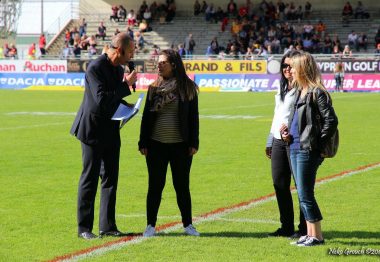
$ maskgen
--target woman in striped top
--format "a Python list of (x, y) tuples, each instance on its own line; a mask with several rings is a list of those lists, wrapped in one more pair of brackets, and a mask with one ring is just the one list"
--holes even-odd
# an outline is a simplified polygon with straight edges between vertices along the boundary
[(181, 214), (185, 233), (189, 235), (198, 236), (200, 235), (192, 225), (191, 200), (189, 185), (189, 179), (192, 160), (193, 155), (198, 151), (199, 142), (198, 86), (186, 75), (184, 66), (180, 56), (175, 50), (165, 50), (160, 53), (158, 63), (158, 79), (153, 83), (149, 87), (141, 124), (139, 147), (140, 152), (145, 156), (148, 169), (149, 181), (147, 200), (147, 227), (143, 235), (148, 238), (155, 234), (155, 227), (162, 194), (165, 184), (167, 168), (170, 162), (174, 187), (177, 195), (177, 201)]

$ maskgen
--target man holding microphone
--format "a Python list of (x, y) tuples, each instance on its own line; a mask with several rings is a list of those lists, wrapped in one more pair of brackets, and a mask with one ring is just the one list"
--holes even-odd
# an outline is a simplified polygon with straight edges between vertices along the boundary
[[(120, 103), (127, 103), (121, 99), (131, 94), (129, 87), (136, 82), (137, 76), (135, 71), (124, 77), (124, 70), (122, 66), (127, 64), (133, 58), (135, 46), (133, 41), (127, 33), (120, 33), (112, 38), (110, 46), (106, 52), (90, 63), (85, 74), (85, 88), (83, 100), (71, 129), (70, 133), (75, 136), (81, 141), (83, 168), (78, 187), (78, 205), (77, 209), (78, 231), (78, 237), (86, 239), (98, 238), (92, 233), (93, 227), (95, 198), (99, 179), (101, 176), (101, 193), (99, 227), (99, 236), (124, 236), (125, 234), (119, 231), (116, 225), (115, 215), (116, 197), (119, 170), (120, 142), (119, 121), (110, 120)], [(103, 163), (104, 172), (100, 172)]]

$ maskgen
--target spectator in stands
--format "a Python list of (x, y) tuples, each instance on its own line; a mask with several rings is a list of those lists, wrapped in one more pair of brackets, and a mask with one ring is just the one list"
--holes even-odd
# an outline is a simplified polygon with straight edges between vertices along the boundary
[(140, 6), (140, 7), (138, 11), (137, 18), (136, 16), (137, 20), (141, 21), (143, 19), (143, 15), (146, 9), (149, 8), (145, 0), (144, 0)]
[(349, 46), (350, 45), (345, 45), (345, 46), (342, 53), (342, 57), (347, 58), (353, 57), (352, 56), (352, 51)]
[(184, 46), (186, 53), (186, 57), (187, 59), (191, 58), (194, 51), (194, 46), (195, 48), (196, 44), (193, 38), (193, 35), (191, 33), (187, 36), (189, 37), (186, 37), (185, 41)]
[(143, 14), (143, 20), (144, 20), (148, 23), (146, 24), (150, 24), (152, 21), (152, 14), (149, 8), (146, 8), (145, 12)]
[(380, 55), (380, 43), (378, 43), (376, 47), (375, 54)]
[(41, 34), (39, 38), (39, 47), (41, 55), (42, 56), (44, 56), (46, 53), (46, 48), (45, 50), (46, 44), (46, 39), (44, 34)]
[(82, 50), (88, 50), (89, 45), (90, 47), (89, 41), (90, 37), (88, 37), (85, 33), (80, 39), (80, 45)]
[(125, 22), (127, 14), (127, 10), (125, 9), (123, 5), (119, 5), (118, 16), (118, 21), (123, 20), (121, 21)]
[(68, 43), (69, 45), (73, 45), (73, 38), (71, 34), (71, 31), (68, 29), (66, 29), (65, 34), (65, 43)]
[(137, 31), (135, 34), (135, 41), (138, 52), (139, 51), (143, 50), (144, 46), (146, 42), (144, 39), (143, 34), (141, 32)]
[(201, 6), (198, 0), (196, 0), (193, 6), (194, 14), (194, 16), (198, 16), (201, 12)]
[(83, 18), (79, 27), (79, 33), (81, 37), (85, 34), (86, 34), (87, 30), (87, 23), (85, 19), (86, 18)]
[(357, 51), (358, 47), (358, 36), (354, 30), (352, 30), (350, 34), (348, 36), (348, 44), (350, 48), (351, 49), (355, 48)]
[(97, 53), (97, 43), (96, 38), (93, 34), (89, 39), (89, 56), (96, 55)]
[(150, 60), (157, 60), (160, 50), (160, 48), (156, 45), (154, 43), (153, 48), (150, 55)]
[(101, 21), (99, 27), (98, 26), (98, 31), (96, 35), (96, 38), (102, 38), (104, 42), (106, 35), (106, 27), (104, 25), (103, 21)]
[(228, 56), (230, 59), (239, 60), (240, 53), (237, 46), (234, 43), (230, 48), (230, 50), (228, 54)]
[(219, 44), (217, 40), (217, 37), (214, 37), (210, 43), (210, 46), (212, 54), (216, 54), (215, 55), (219, 54), (220, 49)]
[(118, 13), (119, 9), (117, 6), (118, 5), (114, 5), (111, 7), (112, 11), (112, 15), (110, 17), (110, 21), (117, 21), (115, 20), (119, 21)]
[(62, 51), (61, 57), (62, 59), (66, 59), (70, 58), (73, 54), (72, 46), (71, 48), (69, 45), (69, 43), (65, 43), (65, 45)]
[[(343, 92), (344, 74), (344, 66), (342, 62), (337, 62), (335, 65), (334, 72), (335, 84), (335, 91), (338, 92), (340, 91)], [(342, 88), (342, 90), (339, 89)]]
[(368, 19), (370, 16), (368, 11), (364, 6), (361, 1), (358, 1), (357, 5), (355, 9), (355, 13), (354, 15), (355, 19), (359, 18), (360, 17), (362, 19)]
[(326, 28), (325, 22), (324, 24), (322, 20), (319, 20), (319, 21), (315, 27), (315, 30), (319, 38), (323, 39), (325, 34)]
[(296, 19), (296, 15), (297, 9), (294, 3), (295, 2), (291, 2), (288, 10), (287, 17), (288, 20), (294, 20)]
[(36, 47), (35, 43), (32, 43), (28, 50), (28, 59), (32, 60), (36, 59)]
[(275, 36), (274, 36), (272, 41), (271, 42), (271, 47), (273, 54), (280, 54), (281, 46), (280, 40)]
[(304, 29), (304, 25), (302, 24), (300, 19), (299, 19), (296, 21), (298, 22), (293, 25), (294, 36), (295, 38), (299, 37), (303, 37)]
[(148, 32), (152, 31), (152, 28), (144, 18), (139, 25), (139, 31), (142, 32)]
[(120, 28), (116, 28), (115, 33), (114, 31), (114, 35), (116, 35), (122, 32), (118, 29)]
[(214, 14), (215, 22), (219, 22), (223, 20), (226, 15), (225, 14), (221, 7), (219, 6)]
[(307, 1), (304, 7), (304, 17), (305, 19), (309, 19), (312, 11), (312, 6), (310, 2), (308, 1)]
[(294, 16), (294, 20), (300, 19), (301, 20), (303, 19), (304, 13), (302, 9), (302, 7), (300, 4), (296, 11)]
[(8, 53), (8, 57), (13, 59), (17, 59), (18, 53), (18, 51), (15, 45), (13, 44), (14, 43), (10, 44), (9, 52)]
[(201, 9), (201, 13), (205, 13), (206, 10), (208, 5), (207, 5), (206, 1), (203, 1), (202, 4)]
[(130, 26), (127, 26), (126, 29), (126, 31), (133, 40), (134, 38), (134, 32)]
[(207, 22), (211, 22), (216, 21), (214, 17), (215, 12), (214, 7), (215, 6), (211, 3), (207, 8), (205, 12), (205, 19)]
[(176, 12), (176, 6), (174, 2), (171, 2), (168, 7), (167, 10), (167, 12), (165, 20), (167, 23), (171, 23), (175, 16)]
[(376, 35), (375, 36), (375, 47), (377, 47), (380, 42), (380, 27), (377, 31)]
[(150, 6), (149, 9), (151, 13), (152, 20), (157, 18), (157, 12), (158, 6), (155, 0)]
[(178, 47), (178, 52), (182, 59), (183, 58), (184, 58), (186, 53), (184, 47), (184, 45), (183, 44), (179, 44)]
[(330, 37), (329, 35), (326, 35), (324, 39), (323, 46), (323, 53), (327, 54), (331, 54), (333, 49), (333, 42)]
[(344, 24), (347, 25), (348, 25), (349, 21), (349, 19), (353, 14), (353, 9), (350, 3), (351, 2), (346, 2), (346, 3), (343, 8), (342, 15), (342, 19)]
[(81, 54), (81, 49), (78, 43), (74, 43), (73, 52), (73, 53), (76, 58), (80, 58)]
[(281, 0), (280, 0), (278, 1), (277, 2), (277, 16), (280, 21), (283, 21), (285, 16), (284, 17), (284, 12), (286, 7), (285, 3)]
[(219, 32), (223, 33), (225, 30), (228, 24), (228, 20), (229, 21), (227, 16), (226, 16), (222, 19), (221, 24), (221, 31)]
[(308, 21), (304, 24), (304, 29), (303, 38), (307, 38), (307, 37), (311, 38), (314, 33), (314, 26), (310, 23), (312, 22)]
[(342, 54), (338, 45), (336, 43), (333, 47), (332, 56), (334, 58), (341, 58), (342, 56)]
[(358, 39), (358, 50), (359, 52), (361, 47), (362, 49), (363, 47), (364, 51), (367, 51), (368, 42), (368, 38), (366, 34), (362, 32), (362, 33), (359, 34)]
[(311, 39), (312, 45), (312, 53), (317, 54), (315, 53), (320, 53), (320, 40), (316, 34), (315, 33)]
[(136, 17), (135, 13), (133, 9), (131, 9), (127, 16), (127, 20), (128, 26), (134, 26), (136, 22)]
[(307, 35), (307, 37), (303, 39), (303, 49), (308, 52), (311, 52), (313, 49), (313, 43), (309, 37)]
[(231, 17), (236, 17), (238, 12), (236, 2), (235, 4), (234, 0), (230, 0), (230, 1), (227, 6), (227, 14)]

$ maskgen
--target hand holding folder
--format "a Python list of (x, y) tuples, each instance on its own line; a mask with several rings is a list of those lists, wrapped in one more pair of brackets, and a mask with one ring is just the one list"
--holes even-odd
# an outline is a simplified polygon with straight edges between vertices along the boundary
[(144, 96), (143, 92), (139, 97), (134, 106), (128, 106), (124, 104), (120, 103), (120, 104), (116, 111), (111, 119), (114, 120), (122, 120), (121, 124), (120, 125), (120, 129), (134, 116), (137, 114), (141, 105), (142, 100)]

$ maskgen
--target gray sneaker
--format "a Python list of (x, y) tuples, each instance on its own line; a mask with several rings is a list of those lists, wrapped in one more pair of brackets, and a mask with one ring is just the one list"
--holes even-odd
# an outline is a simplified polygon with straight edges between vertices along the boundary
[(319, 245), (323, 245), (325, 243), (324, 239), (320, 240), (316, 239), (318, 238), (312, 237), (308, 237), (308, 239), (302, 243), (296, 245), (299, 246), (306, 247)]
[(185, 234), (193, 236), (200, 236), (200, 234), (192, 224), (191, 224), (186, 227), (184, 229)]
[(143, 237), (153, 237), (155, 234), (155, 227), (154, 227), (149, 224), (146, 228), (143, 234)]
[(301, 236), (298, 241), (291, 242), (290, 244), (293, 245), (298, 245), (303, 243), (308, 240), (309, 236), (307, 235), (303, 235), (305, 236)]

